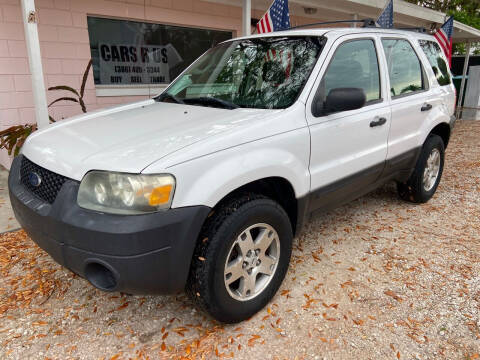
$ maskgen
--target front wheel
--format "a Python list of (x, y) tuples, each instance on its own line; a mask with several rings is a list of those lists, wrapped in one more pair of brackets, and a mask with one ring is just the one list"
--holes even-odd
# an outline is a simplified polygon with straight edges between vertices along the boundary
[(441, 137), (437, 135), (430, 135), (425, 142), (413, 173), (406, 183), (398, 183), (397, 186), (400, 197), (408, 201), (418, 203), (425, 203), (433, 196), (440, 182), (443, 170), (445, 152), (444, 143)]
[(247, 319), (263, 308), (275, 294), (284, 278), (289, 265), (293, 235), (290, 221), (284, 209), (273, 200), (258, 195), (246, 195), (230, 201), (219, 207), (207, 221), (205, 225), (196, 248), (187, 285), (187, 292), (193, 300), (216, 319), (226, 323), (234, 323)]

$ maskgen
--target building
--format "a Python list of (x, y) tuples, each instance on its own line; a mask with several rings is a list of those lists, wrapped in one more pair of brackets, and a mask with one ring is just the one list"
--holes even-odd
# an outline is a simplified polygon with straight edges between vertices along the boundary
[[(193, 60), (216, 43), (252, 31), (251, 19), (260, 18), (270, 4), (269, 0), (35, 0), (36, 14), (30, 21), (38, 23), (38, 29), (45, 88), (63, 85), (79, 90), (81, 86), (83, 74), (91, 58), (94, 66), (88, 75), (83, 99), (88, 111), (146, 98), (158, 93)], [(21, 6), (21, 0), (0, 0), (0, 130), (15, 124), (35, 123), (35, 109)], [(290, 12), (293, 25), (297, 25), (328, 20), (377, 18), (384, 4), (384, 0), (290, 0)], [(444, 14), (397, 0), (395, 4), (395, 26), (423, 26), (429, 28), (442, 24), (446, 18)], [(79, 104), (68, 100), (55, 102), (49, 109), (49, 114), (57, 120), (83, 112)], [(456, 21), (454, 42), (480, 41), (480, 32)], [(48, 104), (61, 97), (73, 97), (68, 90), (47, 91)], [(10, 159), (5, 151), (0, 151), (0, 164), (9, 167)]]

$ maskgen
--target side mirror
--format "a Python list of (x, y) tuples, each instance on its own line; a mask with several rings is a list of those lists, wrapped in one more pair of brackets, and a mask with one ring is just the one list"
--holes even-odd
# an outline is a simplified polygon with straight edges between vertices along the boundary
[[(365, 105), (366, 101), (366, 95), (363, 89), (357, 88), (336, 88), (331, 90), (327, 96), (323, 106), (320, 106), (323, 104), (315, 104), (314, 109), (314, 116), (320, 116), (343, 111), (353, 110), (361, 108)], [(319, 111), (321, 108), (321, 112)]]

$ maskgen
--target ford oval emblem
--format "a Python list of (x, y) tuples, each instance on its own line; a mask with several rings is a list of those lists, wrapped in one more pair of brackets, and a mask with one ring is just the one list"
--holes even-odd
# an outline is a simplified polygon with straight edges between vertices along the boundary
[(36, 173), (34, 172), (30, 172), (28, 175), (28, 180), (30, 184), (34, 187), (39, 187), (42, 181), (41, 177)]

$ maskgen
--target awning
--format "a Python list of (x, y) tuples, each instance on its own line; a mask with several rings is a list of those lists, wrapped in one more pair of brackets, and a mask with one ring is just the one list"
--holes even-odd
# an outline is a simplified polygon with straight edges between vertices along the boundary
[[(380, 15), (381, 11), (386, 4), (386, 0), (289, 0), (290, 12), (294, 17), (311, 18), (313, 22), (371, 18), (375, 19)], [(399, 0), (395, 0), (394, 5), (394, 27), (423, 27), (427, 29), (437, 28), (445, 22), (447, 17), (446, 14)], [(455, 20), (454, 29), (453, 42), (480, 42), (480, 31), (474, 28), (459, 22)], [(244, 2), (251, 2), (252, 10), (263, 12), (269, 7), (273, 0), (206, 0), (212, 2), (226, 4), (241, 7)]]

